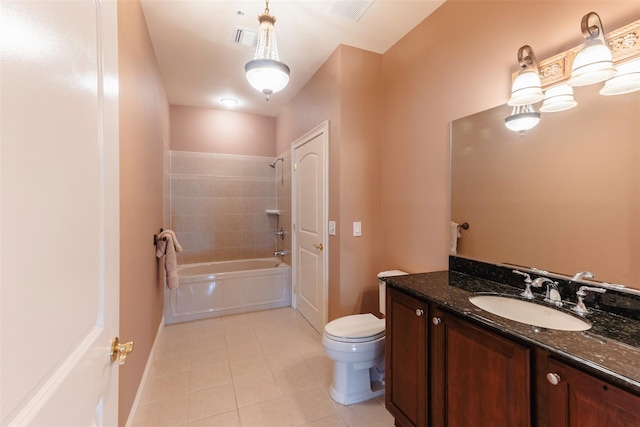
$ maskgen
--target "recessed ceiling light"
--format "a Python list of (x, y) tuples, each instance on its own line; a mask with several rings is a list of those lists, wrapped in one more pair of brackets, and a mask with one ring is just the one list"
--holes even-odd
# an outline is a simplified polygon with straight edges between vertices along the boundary
[(239, 102), (235, 99), (231, 98), (222, 98), (220, 101), (222, 104), (228, 107), (232, 107), (236, 105)]

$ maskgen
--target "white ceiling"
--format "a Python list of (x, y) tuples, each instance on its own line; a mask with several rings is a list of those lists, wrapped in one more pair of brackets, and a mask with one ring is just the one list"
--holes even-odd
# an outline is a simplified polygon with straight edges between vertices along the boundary
[[(335, 1), (315, 0), (269, 0), (270, 13), (276, 17), (276, 31), (280, 60), (291, 68), (289, 85), (282, 91), (272, 95), (270, 101), (265, 100), (264, 95), (251, 87), (244, 76), (244, 64), (253, 58), (255, 48), (233, 43), (232, 39), (236, 26), (252, 30), (258, 29), (257, 16), (265, 10), (265, 1), (241, 0), (142, 0), (142, 5), (161, 73), (171, 104), (225, 109), (220, 102), (220, 98), (229, 97), (239, 100), (232, 110), (269, 116), (278, 116), (282, 110), (326, 60), (340, 43), (382, 54), (387, 50), (444, 2), (444, 0), (376, 0), (358, 22), (328, 13)], [(341, 0), (357, 4), (361, 2), (350, 0)]]

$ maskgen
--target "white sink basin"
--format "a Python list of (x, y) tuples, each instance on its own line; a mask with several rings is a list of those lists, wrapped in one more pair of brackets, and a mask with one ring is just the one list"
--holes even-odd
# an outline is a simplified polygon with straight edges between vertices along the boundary
[(567, 331), (583, 331), (592, 328), (590, 323), (569, 314), (553, 308), (530, 302), (504, 296), (492, 295), (477, 295), (469, 297), (469, 301), (476, 306), (484, 310), (499, 316), (515, 321), (544, 328)]

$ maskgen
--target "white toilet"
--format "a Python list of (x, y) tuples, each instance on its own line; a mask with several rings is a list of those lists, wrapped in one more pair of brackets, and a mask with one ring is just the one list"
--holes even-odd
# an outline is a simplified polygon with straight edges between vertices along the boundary
[[(343, 405), (347, 405), (365, 401), (383, 394), (385, 390), (385, 346), (385, 320), (378, 318), (371, 313), (346, 316), (336, 319), (328, 323), (324, 328), (323, 343), (326, 354), (334, 361), (334, 370), (332, 383), (330, 387), (330, 395), (333, 400)], [(379, 279), (379, 296), (380, 312), (385, 315), (385, 298), (386, 286), (383, 281)], [(379, 273), (378, 278), (409, 274), (398, 270), (392, 270)]]

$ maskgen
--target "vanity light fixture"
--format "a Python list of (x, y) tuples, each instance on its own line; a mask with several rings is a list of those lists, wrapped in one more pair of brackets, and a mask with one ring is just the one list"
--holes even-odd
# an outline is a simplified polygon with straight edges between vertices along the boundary
[(518, 61), (522, 69), (513, 80), (511, 97), (507, 104), (511, 106), (524, 106), (542, 101), (544, 96), (541, 86), (541, 80), (539, 75), (538, 66), (533, 49), (528, 45), (524, 45), (518, 51)]
[(536, 112), (531, 104), (527, 105), (521, 106), (514, 106), (513, 110), (511, 115), (505, 118), (505, 126), (510, 130), (518, 132), (522, 135), (527, 131), (536, 126), (540, 120), (541, 112)]
[(545, 96), (543, 104), (540, 108), (540, 112), (557, 112), (567, 110), (574, 107), (578, 104), (574, 99), (572, 87), (566, 84), (561, 84), (550, 88), (545, 91)]
[(617, 65), (617, 75), (606, 81), (604, 87), (598, 92), (602, 95), (620, 95), (640, 90), (640, 59), (636, 59), (622, 64)]
[(251, 86), (263, 93), (268, 101), (271, 95), (285, 88), (289, 81), (290, 70), (288, 66), (279, 60), (274, 24), (276, 20), (269, 12), (269, 0), (266, 0), (266, 5), (264, 13), (258, 16), (259, 26), (259, 37), (254, 59), (248, 62), (245, 66), (245, 71), (246, 77)]
[(587, 41), (582, 50), (578, 53), (573, 62), (571, 74), (568, 84), (572, 86), (581, 86), (588, 85), (604, 81), (616, 75), (616, 70), (613, 65), (612, 53), (608, 46), (606, 45), (602, 23), (598, 14), (594, 12), (590, 12), (582, 18), (581, 25), (582, 34)]

